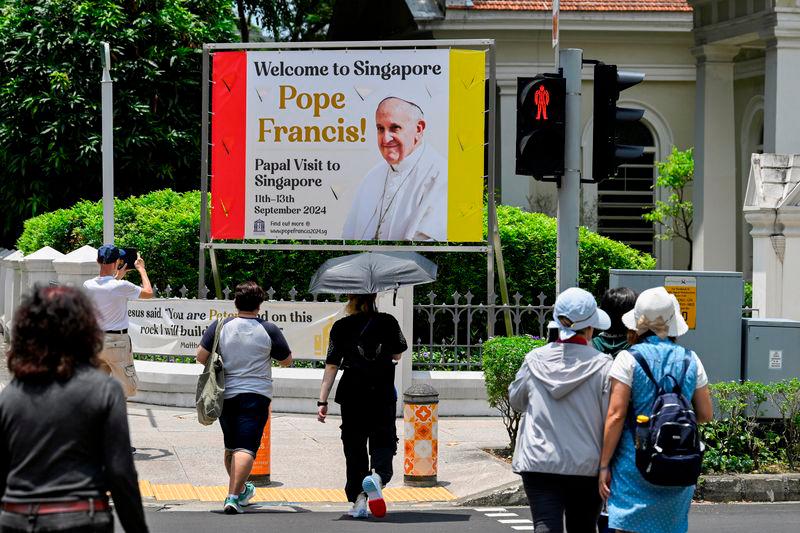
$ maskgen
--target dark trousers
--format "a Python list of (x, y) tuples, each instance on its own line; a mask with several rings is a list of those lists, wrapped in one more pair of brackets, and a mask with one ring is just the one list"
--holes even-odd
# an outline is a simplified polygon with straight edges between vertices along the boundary
[(112, 533), (114, 529), (114, 522), (111, 511), (100, 511), (93, 513), (83, 512), (58, 513), (38, 515), (31, 515), (12, 513), (3, 511), (0, 515), (0, 533), (34, 533), (47, 532), (70, 533)]
[(355, 502), (362, 490), (362, 480), (374, 470), (385, 484), (389, 482), (393, 474), (392, 459), (397, 449), (397, 438), (395, 420), (396, 402), (371, 404), (363, 401), (363, 403), (350, 403), (341, 405), (341, 436), (346, 463), (346, 479), (345, 491), (349, 501)]
[(592, 533), (597, 531), (597, 524), (601, 506), (601, 499), (599, 495), (597, 477), (577, 476), (524, 472), (521, 477), (531, 510), (535, 533), (563, 533), (566, 520), (566, 533)]

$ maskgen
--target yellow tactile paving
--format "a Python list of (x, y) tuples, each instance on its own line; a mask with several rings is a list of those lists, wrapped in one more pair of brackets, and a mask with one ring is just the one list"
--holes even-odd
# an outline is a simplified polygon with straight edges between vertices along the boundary
[[(154, 484), (142, 479), (139, 484), (142, 497), (165, 501), (196, 500), (207, 502), (219, 501), (224, 500), (227, 492), (227, 487), (219, 486), (194, 486), (187, 484)], [(297, 488), (257, 488), (252, 502), (292, 502), (303, 503), (322, 502), (343, 503), (347, 501), (343, 489)], [(455, 496), (443, 487), (421, 488), (396, 487), (384, 489), (384, 496), (387, 502), (429, 502), (454, 500)]]
[(283, 495), (282, 489), (272, 488), (257, 488), (256, 493), (252, 501), (255, 502), (285, 502), (286, 500)]
[(145, 480), (140, 480), (139, 485), (141, 496), (144, 498), (153, 498), (154, 496), (153, 490), (150, 482)]
[(209, 486), (197, 486), (195, 490), (200, 501), (223, 501), (227, 495), (227, 488), (220, 486), (215, 487)]
[(166, 485), (153, 484), (152, 486), (155, 499), (162, 501), (189, 500), (198, 500), (198, 495), (194, 487), (189, 484), (164, 484)]

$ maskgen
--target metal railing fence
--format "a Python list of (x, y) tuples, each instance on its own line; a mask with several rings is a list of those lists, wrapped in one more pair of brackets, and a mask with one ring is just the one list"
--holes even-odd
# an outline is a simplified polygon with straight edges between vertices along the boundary
[[(541, 337), (546, 335), (546, 325), (553, 306), (545, 303), (546, 297), (542, 292), (537, 296), (538, 304), (526, 303), (520, 293), (513, 294), (511, 303), (507, 305), (496, 303), (488, 304), (475, 302), (473, 294), (468, 290), (464, 295), (455, 292), (443, 300), (437, 301), (438, 295), (431, 291), (426, 296), (427, 302), (413, 304), (413, 340), (412, 345), (413, 369), (418, 370), (480, 370), (482, 366), (483, 343), (487, 337), (487, 320), (494, 320), (494, 332), (499, 336), (506, 333), (504, 317), (505, 312), (510, 313), (514, 335), (531, 335)], [(168, 285), (163, 290), (154, 285), (154, 296), (158, 298), (216, 299), (211, 290), (205, 287), (198, 292), (192, 291), (185, 286), (175, 289)], [(275, 290), (271, 287), (265, 291), (269, 301), (346, 301), (345, 296), (327, 295), (310, 299), (297, 299), (299, 292), (294, 287), (286, 293), (286, 298), (280, 298)], [(154, 355), (137, 354), (136, 359), (172, 362), (193, 362), (192, 356)], [(222, 298), (228, 300), (233, 299), (234, 291), (226, 286), (222, 291)], [(299, 363), (305, 366), (323, 366), (318, 360)]]

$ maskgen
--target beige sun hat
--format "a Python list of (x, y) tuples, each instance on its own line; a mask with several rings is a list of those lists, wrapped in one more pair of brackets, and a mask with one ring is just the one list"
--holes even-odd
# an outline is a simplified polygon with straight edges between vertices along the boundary
[(629, 329), (641, 334), (651, 331), (661, 338), (681, 336), (689, 330), (688, 326), (681, 314), (680, 306), (675, 296), (667, 292), (664, 287), (656, 287), (644, 291), (638, 296), (634, 308), (622, 316), (622, 322)]

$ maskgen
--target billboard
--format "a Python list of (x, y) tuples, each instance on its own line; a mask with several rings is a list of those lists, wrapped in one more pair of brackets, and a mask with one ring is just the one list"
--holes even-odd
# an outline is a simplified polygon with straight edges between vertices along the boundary
[(241, 239), (475, 242), (483, 240), (485, 57), (484, 51), (430, 49), (426, 50), (340, 50), (215, 52), (212, 65), (211, 174), (212, 209), (211, 236), (215, 239)]

